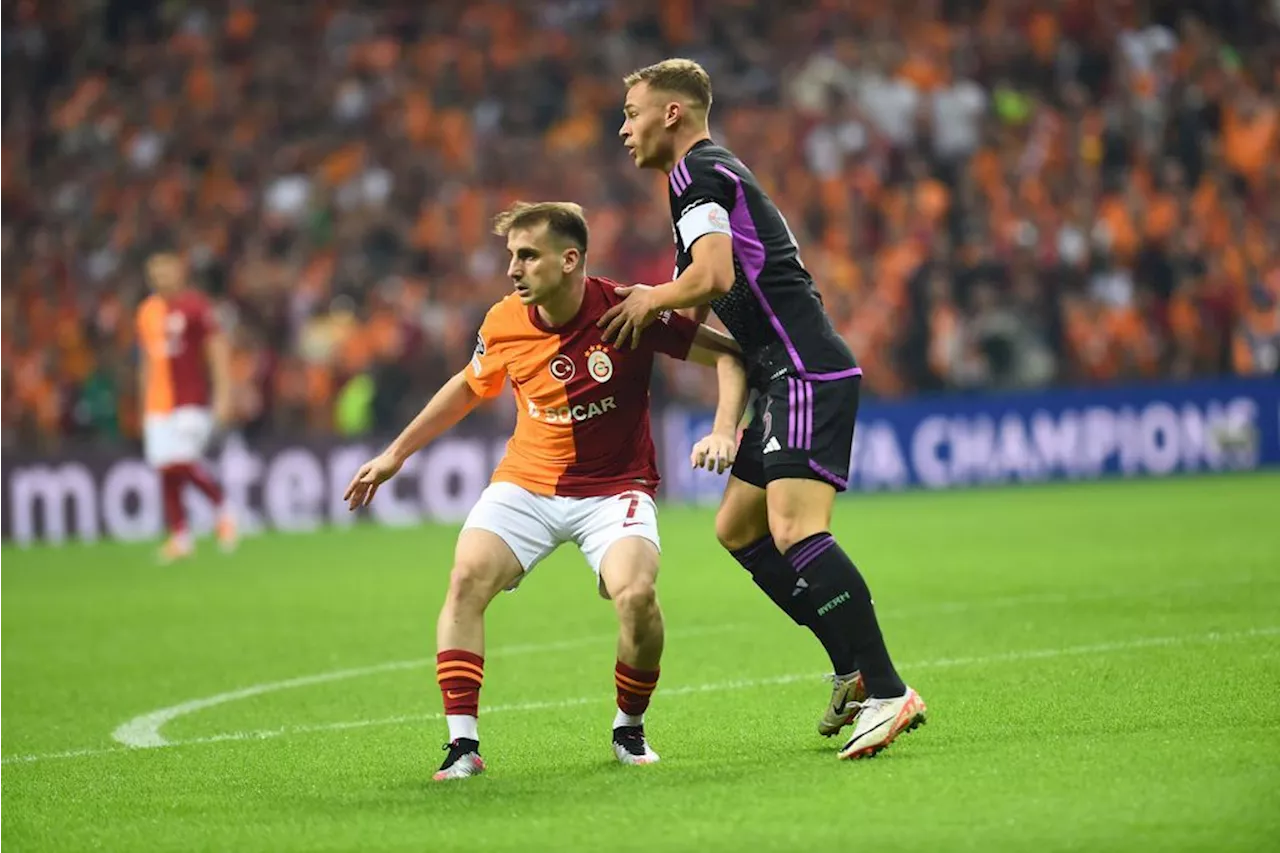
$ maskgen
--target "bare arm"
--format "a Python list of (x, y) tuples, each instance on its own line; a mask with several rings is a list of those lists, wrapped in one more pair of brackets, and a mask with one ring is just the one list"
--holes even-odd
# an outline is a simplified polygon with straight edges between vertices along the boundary
[(677, 313), (700, 324), (704, 324), (710, 313), (711, 309), (710, 303), (690, 308), (679, 309)]
[(205, 353), (211, 377), (213, 406), (215, 415), (220, 422), (225, 423), (229, 421), (231, 414), (231, 352), (229, 340), (223, 332), (214, 332), (208, 336), (205, 346)]
[(401, 464), (411, 456), (429, 444), (464, 418), (484, 400), (467, 383), (464, 372), (457, 372), (436, 392), (419, 413), (402, 431), (384, 452)]
[(688, 361), (716, 368), (718, 381), (718, 397), (713, 428), (713, 434), (736, 438), (737, 428), (745, 408), (748, 394), (746, 373), (741, 357), (740, 347), (733, 338), (710, 327), (704, 325), (699, 328), (688, 356)]
[(139, 412), (145, 419), (148, 382), (148, 359), (147, 355), (144, 351), (139, 353), (137, 373), (137, 398), (136, 400)]
[(720, 474), (732, 465), (736, 456), (738, 427), (747, 403), (748, 395), (747, 377), (739, 346), (733, 338), (703, 324), (698, 330), (688, 356), (688, 361), (716, 367), (718, 382), (717, 404), (711, 433), (696, 443), (691, 451), (691, 464), (695, 467), (705, 467)]
[(728, 234), (712, 233), (700, 237), (692, 248), (692, 262), (674, 281), (654, 287), (652, 291), (653, 306), (656, 310), (693, 308), (706, 305), (718, 296), (728, 293), (733, 287), (735, 274), (732, 239)]
[(733, 337), (712, 327), (702, 324), (697, 331), (687, 359), (706, 366), (715, 366), (717, 355), (728, 354), (740, 359), (742, 354), (741, 347)]
[[(692, 246), (692, 262), (675, 280), (658, 286), (636, 285), (615, 288), (615, 293), (627, 296), (623, 301), (609, 308), (596, 324), (604, 330), (601, 336), (605, 342), (615, 342), (620, 347), (628, 343), (633, 350), (639, 346), (641, 332), (664, 310), (694, 309), (708, 304), (718, 296), (728, 293), (733, 287), (736, 275), (731, 236), (723, 233), (703, 234)], [(706, 315), (695, 312), (685, 315), (694, 320)]]
[(388, 446), (380, 455), (361, 466), (344, 493), (343, 499), (347, 501), (351, 510), (369, 505), (381, 484), (395, 475), (409, 457), (423, 448), (460, 421), (484, 400), (470, 385), (463, 372), (459, 372), (452, 377), (436, 392), (419, 413)]

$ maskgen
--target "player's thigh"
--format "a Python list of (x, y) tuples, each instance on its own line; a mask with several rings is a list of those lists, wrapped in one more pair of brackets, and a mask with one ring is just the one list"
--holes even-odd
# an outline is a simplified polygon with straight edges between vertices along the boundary
[(853, 378), (824, 382), (811, 382), (795, 377), (785, 377), (771, 386), (770, 395), (774, 432), (766, 444), (764, 462), (770, 530), (781, 551), (807, 536), (829, 529), (835, 494), (846, 489), (859, 399), (860, 379)]
[[(640, 491), (630, 491), (609, 497), (570, 499), (575, 515), (568, 531), (570, 537), (579, 547), (585, 559), (598, 578), (598, 590), (603, 597), (609, 598), (612, 590), (633, 579), (648, 576), (651, 583), (656, 576), (661, 544), (657, 522), (657, 506), (652, 496)], [(627, 559), (609, 560), (610, 578), (605, 575), (606, 560), (620, 543), (627, 543), (617, 554), (622, 555), (641, 553), (651, 554), (652, 560), (630, 569)], [(628, 540), (641, 540), (637, 544)]]
[[(513, 557), (519, 569), (503, 588), (513, 589), (528, 572), (553, 551), (563, 540), (552, 515), (555, 499), (532, 493), (512, 483), (498, 482), (489, 485), (482, 493), (463, 524), (463, 536), (470, 531), (482, 531), (501, 542)], [(459, 548), (464, 539), (460, 535)]]
[(652, 605), (656, 599), (656, 585), (660, 562), (660, 553), (657, 545), (649, 539), (641, 536), (629, 535), (615, 540), (609, 545), (600, 561), (598, 587), (602, 595), (613, 600), (622, 608), (632, 605), (643, 607)]
[(450, 577), (450, 595), (455, 598), (462, 598), (487, 604), (502, 590), (514, 588), (526, 571), (506, 540), (488, 530), (474, 527), (462, 529), (456, 544), (454, 562)]
[(769, 533), (769, 525), (765, 487), (742, 480), (735, 475), (730, 475), (716, 516), (715, 527), (717, 539), (724, 548), (731, 551), (739, 550), (758, 541)]
[(779, 551), (784, 553), (793, 545), (809, 536), (829, 530), (836, 491), (832, 485), (821, 480), (806, 478), (787, 478), (771, 481), (766, 489), (766, 497), (769, 531)]

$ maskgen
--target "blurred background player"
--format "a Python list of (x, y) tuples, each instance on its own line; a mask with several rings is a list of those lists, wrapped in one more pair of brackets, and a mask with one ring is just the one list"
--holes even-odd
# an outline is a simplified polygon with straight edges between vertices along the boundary
[[(659, 480), (649, 420), (649, 386), (656, 352), (717, 367), (722, 389), (713, 432), (722, 440), (698, 444), (710, 467), (722, 470), (732, 462), (732, 440), (746, 400), (745, 378), (732, 339), (670, 311), (645, 333), (636, 349), (618, 350), (603, 343), (596, 322), (619, 298), (614, 281), (585, 275), (589, 231), (580, 206), (569, 203), (518, 204), (495, 219), (495, 232), (506, 237), (514, 291), (486, 314), (471, 363), (454, 375), (382, 454), (362, 466), (343, 495), (353, 509), (369, 504), (380, 485), (395, 474), (409, 457), (452, 427), (484, 400), (497, 396), (508, 378), (514, 389), (518, 414), (514, 433), (489, 485), (471, 511), (458, 540), (448, 592), (437, 624), (438, 676), (449, 732), (448, 752), (435, 780), (470, 777), (486, 769), (479, 752), (478, 713), (484, 666), (484, 612), (502, 589), (514, 589), (526, 574), (565, 541), (577, 545), (596, 574), (599, 593), (613, 601), (620, 624), (615, 677), (618, 707), (612, 734), (614, 754), (623, 764), (647, 764), (659, 760), (645, 738), (644, 714), (658, 681), (664, 638), (663, 620), (655, 590), (660, 548), (654, 499)], [(730, 455), (716, 456), (726, 445)]]
[(675, 280), (656, 287), (635, 287), (601, 321), (607, 339), (632, 347), (659, 312), (683, 309), (702, 319), (712, 307), (743, 349), (754, 399), (752, 420), (742, 439), (717, 518), (717, 536), (777, 606), (818, 637), (833, 662), (835, 688), (818, 728), (829, 736), (856, 719), (853, 734), (838, 753), (842, 759), (873, 755), (925, 719), (925, 705), (917, 693), (902, 682), (886, 649), (867, 583), (829, 531), (835, 494), (846, 489), (862, 371), (829, 319), (788, 224), (749, 170), (732, 153), (711, 141), (707, 121), (712, 99), (710, 78), (701, 66), (691, 60), (671, 59), (629, 74), (620, 137), (638, 167), (663, 170), (669, 177), (669, 202), (677, 252)]
[(177, 253), (161, 251), (148, 259), (145, 272), (152, 292), (137, 308), (136, 320), (140, 351), (138, 388), (142, 389), (144, 454), (148, 463), (158, 471), (161, 481), (167, 538), (159, 554), (165, 563), (192, 555), (194, 547), (182, 498), (183, 486), (189, 483), (205, 495), (217, 509), (216, 536), (223, 549), (232, 549), (236, 542), (236, 524), (222, 489), (201, 461), (216, 423), (228, 423), (231, 406), (228, 343), (218, 327), (210, 302), (200, 291), (188, 287), (185, 263)]

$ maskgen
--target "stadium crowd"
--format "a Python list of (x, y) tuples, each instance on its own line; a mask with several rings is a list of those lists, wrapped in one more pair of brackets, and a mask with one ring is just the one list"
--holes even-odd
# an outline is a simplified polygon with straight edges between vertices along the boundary
[[(716, 87), (712, 131), (745, 159), (786, 214), (832, 315), (866, 370), (865, 389), (886, 398), (937, 389), (1011, 388), (1231, 373), (1276, 373), (1280, 353), (1280, 11), (1271, 0), (903, 0), (818, 0), (802, 3), (586, 0), (272, 3), (231, 0), (49, 4), (20, 0), (3, 6), (3, 424), (6, 447), (53, 449), (61, 442), (130, 440), (140, 432), (133, 311), (143, 292), (142, 260), (170, 242), (185, 249), (195, 281), (214, 296), (233, 343), (237, 418), (250, 434), (353, 434), (396, 427), (467, 357), (484, 310), (508, 290), (502, 242), (488, 233), (491, 215), (517, 198), (578, 200), (592, 218), (591, 270), (625, 281), (665, 282), (674, 262), (663, 179), (634, 169), (617, 140), (624, 73), (667, 55), (691, 56), (707, 66)], [(669, 364), (658, 387), (661, 396), (709, 401), (714, 389), (702, 371)]]

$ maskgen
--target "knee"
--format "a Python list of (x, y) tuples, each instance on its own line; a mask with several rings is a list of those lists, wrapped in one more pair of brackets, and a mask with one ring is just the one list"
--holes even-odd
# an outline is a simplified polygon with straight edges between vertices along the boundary
[(717, 539), (723, 548), (731, 552), (737, 551), (750, 545), (757, 541), (765, 535), (766, 531), (755, 530), (738, 515), (722, 507), (717, 514), (715, 522), (715, 531)]
[(613, 594), (616, 610), (621, 621), (630, 624), (647, 622), (660, 612), (655, 587), (651, 581), (645, 580), (628, 584)]
[(447, 600), (455, 606), (483, 610), (499, 590), (494, 572), (482, 563), (465, 561), (456, 563), (451, 572)]
[(784, 554), (792, 547), (816, 531), (808, 529), (809, 525), (804, 524), (801, 520), (786, 516), (771, 516), (769, 520), (770, 532), (778, 551)]

